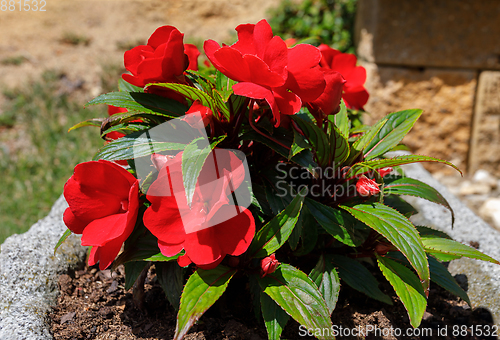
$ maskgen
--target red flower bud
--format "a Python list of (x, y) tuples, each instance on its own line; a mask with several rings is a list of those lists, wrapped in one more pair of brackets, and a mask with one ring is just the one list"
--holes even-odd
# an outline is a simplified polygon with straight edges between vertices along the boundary
[(153, 153), (151, 156), (151, 160), (153, 164), (157, 171), (160, 171), (168, 161), (169, 160), (173, 158), (174, 158), (174, 156), (164, 155)]
[(262, 278), (268, 274), (270, 274), (274, 272), (277, 268), (280, 263), (276, 260), (275, 255), (274, 253), (269, 256), (261, 260), (261, 278)]
[(356, 185), (356, 189), (360, 195), (365, 197), (379, 193), (380, 191), (378, 184), (374, 181), (370, 179), (363, 175), (359, 179)]
[(213, 113), (211, 109), (201, 104), (200, 100), (196, 100), (191, 106), (182, 120), (188, 123), (191, 127), (196, 128), (201, 128), (200, 124), (201, 122), (205, 128), (212, 120)]
[(387, 175), (393, 171), (392, 167), (386, 167), (388, 168), (378, 169), (378, 171), (381, 177), (383, 177)]
[(394, 248), (392, 246), (391, 244), (382, 243), (378, 243), (375, 248), (375, 252), (380, 255), (385, 255)]

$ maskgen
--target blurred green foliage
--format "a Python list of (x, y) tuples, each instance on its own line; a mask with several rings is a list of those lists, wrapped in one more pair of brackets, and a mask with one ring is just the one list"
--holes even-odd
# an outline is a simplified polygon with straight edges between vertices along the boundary
[(357, 0), (305, 0), (301, 1), (291, 0), (284, 0), (278, 7), (271, 10), (269, 17), (271, 18), (269, 22), (273, 30), (274, 34), (279, 35), (285, 39), (290, 38), (302, 39), (313, 38), (313, 41), (308, 40), (309, 43), (317, 44), (324, 43), (343, 52), (354, 53), (355, 51), (353, 38), (355, 14), (356, 10)]
[(56, 199), (62, 194), (64, 184), (72, 174), (75, 164), (90, 160), (99, 147), (103, 146), (103, 141), (99, 139), (99, 131), (95, 128), (84, 128), (68, 133), (68, 129), (80, 121), (96, 117), (107, 117), (106, 107), (96, 107), (84, 108), (85, 99), (65, 90), (63, 77), (55, 72), (46, 72), (40, 80), (23, 87), (3, 91), (6, 102), (0, 109), (0, 149), (0, 172), (2, 176), (0, 188), (0, 244), (11, 234), (24, 232), (39, 219), (47, 215)]

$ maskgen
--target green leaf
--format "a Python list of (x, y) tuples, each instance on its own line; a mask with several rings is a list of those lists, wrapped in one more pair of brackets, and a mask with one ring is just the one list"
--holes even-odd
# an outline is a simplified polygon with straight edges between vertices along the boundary
[(131, 111), (141, 112), (153, 114), (161, 114), (165, 117), (170, 118), (176, 118), (184, 115), (187, 109), (184, 105), (172, 99), (166, 98), (155, 94), (138, 92), (110, 92), (112, 93), (103, 94), (95, 98), (86, 104), (87, 105), (106, 104), (115, 106), (125, 108)]
[(453, 210), (449, 204), (443, 196), (435, 189), (427, 184), (415, 179), (410, 178), (406, 177), (399, 177), (392, 179), (384, 180), (384, 194), (388, 193), (398, 195), (408, 195), (423, 198), (432, 202), (437, 203), (442, 205), (450, 211), (452, 216), (452, 227), (455, 219)]
[(294, 252), (294, 256), (302, 256), (307, 254), (313, 250), (317, 242), (318, 236), (318, 227), (316, 222), (313, 216), (306, 205), (303, 205), (298, 221), (291, 236), (294, 236), (295, 231), (298, 230), (301, 241), (301, 245), (297, 250), (297, 246), (291, 248)]
[(266, 294), (261, 292), (260, 295), (260, 299), (262, 314), (265, 324), (268, 335), (268, 340), (280, 340), (281, 334), (287, 323), (289, 319), (289, 315), (273, 300)]
[(217, 111), (218, 113), (216, 102), (210, 95), (194, 87), (182, 84), (174, 83), (152, 83), (146, 85), (146, 89), (151, 86), (166, 88), (174, 91), (193, 101), (198, 100), (205, 106), (210, 108), (215, 115)]
[(294, 129), (294, 139), (289, 152), (288, 159), (289, 160), (294, 156), (301, 152), (301, 151), (310, 147), (302, 135), (300, 134)]
[(106, 118), (95, 118), (87, 120), (86, 120), (79, 123), (75, 125), (68, 129), (68, 132), (86, 126), (92, 126), (101, 127), (102, 124), (105, 119)]
[(416, 228), (419, 233), (421, 237), (428, 237), (426, 238), (434, 237), (452, 239), (449, 235), (444, 232), (428, 227), (424, 226), (416, 226)]
[(263, 227), (258, 231), (252, 242), (249, 249), (249, 253), (255, 258), (265, 257), (273, 253), (283, 245), (288, 239), (297, 223), (304, 199), (304, 195), (306, 188), (305, 188), (298, 193), (286, 209), (281, 212)]
[[(289, 183), (282, 182), (283, 186), (275, 185), (279, 182), (275, 181), (276, 178), (272, 178), (271, 180), (275, 186), (265, 185), (264, 187), (266, 199), (268, 204), (274, 215), (277, 215), (289, 205), (293, 199), (292, 194), (293, 191), (291, 187), (287, 185)], [(274, 190), (276, 189), (281, 191)]]
[[(261, 143), (265, 145), (271, 149), (275, 151), (282, 156), (288, 158), (290, 150), (284, 147), (254, 131), (250, 131), (241, 136), (241, 140), (250, 140)], [(312, 174), (315, 176), (318, 176), (315, 169), (318, 168), (318, 164), (313, 160), (313, 156), (310, 150), (305, 149), (307, 150), (303, 150), (291, 158), (291, 162), (292, 161), (308, 170)], [(291, 145), (290, 141), (278, 138), (274, 135), (273, 138), (277, 139), (285, 145)]]
[(326, 260), (324, 255), (321, 255), (315, 267), (314, 267), (308, 277), (315, 283), (319, 290), (325, 301), (330, 314), (330, 316), (335, 308), (337, 302), (340, 289), (340, 283), (338, 275), (331, 261), (331, 256), (326, 257)]
[(138, 278), (143, 270), (148, 264), (148, 262), (140, 261), (136, 261), (132, 262), (128, 262), (124, 264), (125, 270), (125, 290), (131, 289), (135, 282)]
[(349, 118), (347, 113), (347, 109), (344, 101), (342, 98), (340, 106), (340, 110), (337, 114), (328, 116), (328, 119), (333, 122), (343, 136), (347, 138), (349, 137)]
[[(144, 261), (161, 262), (171, 262), (176, 260), (181, 256), (185, 254), (184, 250), (183, 252), (182, 250), (181, 252), (173, 256), (168, 257), (162, 254), (163, 253), (158, 253), (148, 257), (146, 257), (143, 259)], [(132, 259), (129, 261), (133, 261), (137, 259)]]
[(133, 232), (125, 242), (124, 250), (113, 263), (113, 270), (121, 264), (132, 261), (146, 261), (144, 262), (153, 261), (155, 262), (160, 261), (173, 261), (184, 254), (184, 250), (178, 254), (171, 257), (167, 257), (160, 253), (160, 250), (158, 246), (158, 239), (147, 230), (142, 223), (138, 226), (136, 226)]
[(420, 162), (437, 162), (445, 164), (450, 166), (454, 168), (462, 174), (462, 173), (456, 166), (449, 162), (439, 159), (427, 156), (413, 155), (406, 155), (404, 156), (400, 156), (393, 158), (378, 160), (373, 160), (361, 162), (354, 164), (346, 175), (347, 179), (348, 178), (359, 175), (377, 169), (388, 167), (392, 167), (400, 165), (413, 163)]
[(418, 212), (415, 208), (400, 197), (395, 195), (385, 195), (384, 193), (383, 200), (384, 205), (388, 206), (395, 209), (396, 210), (406, 217), (409, 218), (414, 215), (418, 213)]
[(221, 72), (217, 70), (216, 73), (216, 89), (223, 95), (222, 97), (225, 102), (227, 102), (234, 91), (233, 92), (232, 86), (238, 82), (236, 81), (231, 79), (225, 75)]
[[(324, 300), (315, 284), (309, 279), (305, 273), (287, 264), (281, 264), (275, 272), (267, 275), (259, 280), (262, 290), (268, 295), (283, 309), (299, 323), (307, 328), (318, 329), (330, 329), (332, 326), (328, 309)], [(331, 337), (319, 336), (319, 339), (331, 339)]]
[(207, 138), (201, 137), (192, 141), (184, 150), (182, 157), (182, 168), (183, 182), (185, 189), (187, 204), (190, 205), (192, 200), (200, 172), (207, 158), (211, 152), (211, 148), (207, 145), (205, 145)]
[(349, 157), (350, 150), (349, 149), (349, 144), (347, 138), (343, 136), (339, 129), (334, 125), (330, 123), (329, 139), (330, 143), (330, 155), (329, 164), (333, 164), (335, 168), (339, 166)]
[(403, 253), (417, 273), (423, 283), (424, 288), (427, 290), (429, 286), (429, 279), (430, 275), (426, 256), (422, 242), (417, 231), (411, 222), (396, 210), (377, 202), (370, 204), (358, 204), (351, 207), (345, 206), (340, 207), (346, 210), (358, 219), (379, 233), (392, 243), (395, 247)]
[(182, 168), (183, 182), (185, 189), (187, 204), (190, 205), (193, 197), (200, 172), (207, 158), (211, 153), (213, 148), (227, 136), (220, 136), (213, 141), (209, 146), (205, 137), (199, 137), (186, 146), (182, 155)]
[[(427, 257), (428, 259), (431, 277), (431, 281), (434, 282), (450, 292), (460, 297), (470, 305), (469, 299), (465, 291), (462, 290), (455, 280), (451, 275), (446, 267), (432, 256), (428, 255)], [(397, 261), (408, 267), (411, 266), (410, 265), (404, 256), (399, 252), (389, 252), (386, 257)]]
[(349, 246), (354, 247), (359, 246), (365, 239), (362, 233), (357, 233), (360, 229), (364, 229), (356, 219), (343, 210), (331, 208), (309, 198), (306, 198), (305, 202), (311, 213), (319, 224), (331, 235), (337, 240)]
[(364, 147), (364, 155), (366, 160), (372, 159), (385, 153), (397, 145), (410, 130), (423, 111), (419, 109), (413, 109), (411, 110), (406, 110), (392, 113), (383, 118), (384, 124), (373, 139)]
[(357, 151), (358, 153), (352, 152), (351, 159), (357, 157), (358, 154), (363, 151), (368, 144), (373, 140), (382, 128), (385, 123), (386, 119), (387, 118), (383, 118), (374, 125), (369, 128), (362, 136), (353, 143), (352, 148), (353, 151)]
[(109, 133), (114, 132), (118, 132), (122, 133), (127, 134), (131, 132), (144, 131), (150, 129), (150, 126), (149, 126), (145, 124), (120, 124), (113, 126), (101, 133), (101, 137), (103, 137)]
[(94, 161), (101, 159), (111, 161), (132, 159), (151, 155), (153, 153), (170, 150), (182, 150), (186, 148), (186, 144), (182, 143), (156, 141), (150, 138), (143, 132), (139, 131), (125, 136), (109, 143), (99, 150), (93, 158)]
[(430, 269), (431, 276), (431, 280), (437, 284), (451, 293), (459, 297), (466, 302), (471, 307), (471, 303), (467, 294), (458, 284), (445, 266), (437, 260), (431, 256), (428, 256), (428, 260)]
[(329, 141), (327, 135), (319, 128), (315, 125), (310, 123), (303, 120), (297, 116), (291, 116), (294, 121), (299, 127), (305, 135), (312, 147), (315, 152), (316, 158), (320, 166), (324, 166), (328, 165), (330, 158), (330, 150)]
[(333, 255), (331, 258), (332, 262), (337, 268), (339, 277), (347, 284), (354, 289), (366, 295), (371, 298), (385, 303), (391, 305), (393, 304), (391, 298), (379, 289), (379, 283), (377, 280), (367, 268), (357, 261), (348, 257), (337, 255)]
[(180, 302), (180, 308), (177, 317), (177, 322), (174, 340), (181, 340), (189, 330), (194, 323), (214, 304), (225, 291), (230, 280), (237, 271), (221, 265), (217, 267), (210, 270), (199, 269), (190, 276), (183, 290)]
[(60, 246), (72, 233), (73, 232), (69, 229), (67, 229), (60, 238), (54, 248), (54, 255), (55, 255), (57, 250)]
[(399, 263), (389, 259), (377, 255), (377, 260), (379, 267), (383, 274), (393, 287), (396, 293), (402, 302), (409, 315), (411, 325), (415, 328), (419, 326), (426, 308), (427, 302), (426, 296), (423, 288), (418, 278), (410, 269)]
[(180, 299), (183, 288), (183, 283), (184, 269), (179, 266), (176, 262), (167, 262), (163, 263), (155, 263), (156, 273), (157, 279), (165, 293), (168, 300), (176, 311), (179, 311)]
[(453, 240), (433, 237), (422, 237), (422, 240), (425, 251), (432, 254), (443, 254), (464, 257), (486, 261), (491, 262), (496, 264), (500, 264), (500, 262), (474, 248)]

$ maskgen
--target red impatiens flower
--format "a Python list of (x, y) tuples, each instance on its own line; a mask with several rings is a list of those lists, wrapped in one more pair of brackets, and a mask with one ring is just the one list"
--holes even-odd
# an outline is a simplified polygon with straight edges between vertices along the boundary
[(344, 84), (342, 97), (349, 108), (363, 110), (363, 106), (367, 103), (369, 95), (364, 86), (366, 79), (366, 71), (364, 67), (360, 66), (356, 66), (357, 60), (356, 56), (353, 54), (343, 53), (324, 44), (322, 44), (318, 47), (322, 54), (321, 67), (324, 69), (330, 69), (339, 72), (347, 82)]
[(366, 197), (372, 195), (374, 195), (380, 192), (379, 186), (374, 180), (370, 179), (363, 175), (359, 179), (356, 184), (356, 189), (358, 193), (362, 196)]
[(144, 215), (144, 224), (158, 240), (158, 245), (162, 253), (166, 256), (172, 256), (184, 249), (186, 254), (178, 258), (179, 265), (186, 266), (192, 262), (205, 269), (210, 269), (215, 267), (228, 255), (238, 256), (247, 250), (253, 238), (255, 230), (255, 222), (251, 212), (242, 206), (232, 204), (231, 200), (232, 194), (241, 184), (245, 176), (245, 172), (242, 161), (235, 154), (228, 150), (215, 149), (208, 157), (201, 171), (193, 197), (191, 205), (187, 204), (181, 168), (182, 158), (182, 153), (167, 161), (165, 165), (161, 170), (156, 181), (150, 186), (146, 198), (152, 203)]
[(111, 264), (118, 254), (122, 245), (132, 232), (136, 222), (139, 206), (139, 188), (137, 179), (127, 171), (118, 165), (108, 161), (100, 160), (78, 164), (74, 169), (74, 173), (66, 183), (64, 189), (64, 195), (69, 205), (64, 214), (64, 221), (66, 225), (73, 233), (82, 234), (81, 243), (85, 246), (93, 246), (90, 254), (89, 265), (95, 265), (98, 261), (101, 271)]
[(232, 86), (235, 94), (255, 99), (265, 100), (270, 106), (276, 125), (280, 125), (280, 115), (293, 115), (299, 111), (303, 103), (310, 102), (318, 98), (324, 91), (326, 84), (323, 74), (319, 67), (321, 56), (320, 51), (312, 45), (300, 44), (288, 49), (282, 38), (273, 35), (271, 28), (266, 20), (262, 20), (256, 24), (245, 24), (237, 26), (238, 40), (234, 45), (221, 47), (214, 40), (207, 40), (204, 45), (205, 52), (208, 58), (217, 69), (230, 78), (239, 82)]
[(261, 269), (261, 275), (260, 273), (261, 278), (262, 278), (267, 275), (273, 273), (277, 268), (280, 263), (276, 260), (275, 255), (274, 253), (269, 256), (261, 260), (261, 265), (260, 263)]
[(131, 74), (123, 74), (122, 78), (131, 84), (136, 86), (143, 87), (149, 83), (185, 83), (184, 71), (189, 68), (195, 70), (197, 69), (197, 58), (200, 54), (195, 45), (189, 44), (183, 45), (183, 35), (174, 26), (161, 26), (151, 36), (148, 41), (147, 45), (140, 45), (126, 52), (124, 56), (125, 67)]

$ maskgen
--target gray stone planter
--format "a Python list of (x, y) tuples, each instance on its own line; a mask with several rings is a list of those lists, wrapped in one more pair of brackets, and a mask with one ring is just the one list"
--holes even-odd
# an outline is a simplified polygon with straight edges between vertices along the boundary
[(59, 275), (79, 265), (85, 260), (86, 249), (80, 245), (80, 239), (75, 235), (70, 236), (54, 256), (54, 247), (66, 228), (62, 220), (62, 215), (67, 205), (63, 197), (57, 200), (48, 216), (34, 224), (27, 233), (10, 236), (1, 246), (0, 257), (0, 339), (4, 340), (37, 339), (52, 339), (47, 316), (50, 311), (51, 306), (55, 305), (58, 291), (57, 280)]
[[(51, 339), (47, 315), (56, 301), (58, 275), (81, 264), (85, 257), (85, 249), (79, 245), (79, 238), (72, 235), (61, 247), (54, 256), (53, 248), (66, 228), (62, 221), (62, 214), (67, 205), (62, 196), (55, 204), (49, 215), (32, 226), (26, 234), (10, 236), (1, 247), (0, 262), (0, 340), (34, 339)], [(479, 250), (495, 258), (500, 260), (500, 233), (493, 229), (473, 213), (418, 164), (406, 167), (407, 175), (421, 180), (438, 189), (449, 202), (457, 215), (454, 230), (450, 226), (451, 220), (450, 213), (443, 207), (420, 199), (409, 198), (420, 213), (415, 216), (415, 223), (431, 226), (449, 233), (454, 239), (466, 243), (473, 241), (480, 243)], [(449, 267), (453, 274), (461, 273), (467, 275), (469, 286), (468, 292), (474, 307), (486, 307), (493, 315), (495, 324), (500, 325), (500, 266), (475, 260), (462, 259), (453, 261)]]

